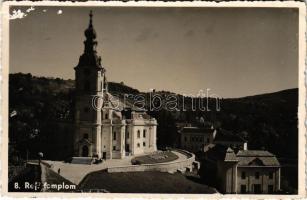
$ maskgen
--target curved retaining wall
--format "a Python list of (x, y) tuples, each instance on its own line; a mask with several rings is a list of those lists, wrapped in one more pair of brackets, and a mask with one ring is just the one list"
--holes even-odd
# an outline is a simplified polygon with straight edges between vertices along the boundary
[(152, 171), (156, 171), (173, 173), (179, 170), (183, 170), (184, 172), (187, 168), (191, 170), (192, 170), (193, 166), (193, 162), (195, 161), (195, 155), (189, 152), (183, 150), (175, 149), (171, 151), (176, 151), (187, 156), (187, 159), (179, 161), (173, 161), (165, 163), (146, 164), (138, 165), (131, 165), (107, 168), (107, 172), (111, 173), (118, 172), (135, 172)]

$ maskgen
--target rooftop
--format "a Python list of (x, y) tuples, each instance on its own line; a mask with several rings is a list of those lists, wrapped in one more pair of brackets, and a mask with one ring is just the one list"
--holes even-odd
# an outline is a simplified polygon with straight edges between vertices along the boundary
[(240, 167), (253, 166), (272, 166), (277, 167), (281, 165), (275, 155), (267, 151), (263, 150), (241, 150), (239, 151), (235, 154), (234, 150), (229, 147), (228, 147), (221, 145), (216, 144), (210, 148), (209, 147), (206, 153), (207, 158), (215, 162), (219, 160), (221, 161), (230, 162), (234, 162), (234, 161), (238, 162), (238, 166)]
[(145, 109), (142, 109), (136, 106), (132, 103), (130, 102), (126, 99), (120, 98), (111, 94), (112, 93), (106, 93), (104, 104), (104, 106), (106, 106), (119, 111), (123, 110), (127, 108), (131, 109), (133, 111), (145, 111)]
[(239, 160), (237, 159), (233, 149), (232, 150), (229, 146), (228, 149), (227, 148), (225, 156), (224, 161), (229, 161), (227, 162), (235, 161), (235, 162)]
[(239, 142), (243, 143), (247, 141), (241, 137), (240, 136), (233, 133), (233, 132), (222, 129), (217, 129), (217, 133), (215, 138), (214, 141), (215, 142)]
[(239, 151), (236, 156), (238, 159), (238, 166), (280, 166), (280, 164), (276, 157), (276, 156), (269, 152), (264, 150), (241, 150), (243, 151)]

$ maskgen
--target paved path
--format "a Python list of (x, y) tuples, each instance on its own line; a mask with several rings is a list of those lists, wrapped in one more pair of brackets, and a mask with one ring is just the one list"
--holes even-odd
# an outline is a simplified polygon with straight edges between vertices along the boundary
[[(65, 163), (61, 161), (44, 161), (47, 163), (51, 165), (51, 169), (55, 172), (58, 173), (58, 169), (60, 169), (60, 175), (75, 184), (78, 185), (82, 180), (88, 173), (105, 169), (113, 167), (126, 166), (131, 165), (131, 159), (134, 157), (127, 157), (123, 159), (113, 159), (104, 161), (103, 163), (97, 164), (88, 165), (84, 164), (77, 164)], [(174, 161), (181, 161), (187, 159), (186, 155), (180, 153), (175, 151), (171, 151), (178, 156), (178, 159)]]
[[(178, 157), (179, 158), (174, 161), (182, 161), (187, 159), (187, 156), (183, 154), (176, 151), (172, 151), (172, 153), (176, 154)], [(173, 162), (172, 160), (171, 162)]]
[[(41, 168), (42, 176), (41, 174), (42, 190), (44, 192), (71, 192), (76, 190), (77, 188), (77, 186), (70, 181), (61, 176), (52, 170), (48, 167), (43, 164), (41, 164)], [(63, 187), (66, 186), (67, 188)]]
[(83, 178), (89, 173), (95, 171), (104, 170), (102, 169), (107, 169), (107, 167), (118, 166), (127, 165), (131, 164), (131, 158), (127, 157), (129, 158), (121, 159), (115, 159), (104, 161), (103, 163), (97, 164), (88, 165), (84, 164), (77, 164), (65, 163), (61, 161), (44, 161), (47, 163), (51, 165), (51, 169), (55, 172), (58, 173), (58, 169), (60, 169), (60, 175), (64, 177), (73, 183), (77, 185), (78, 185)]

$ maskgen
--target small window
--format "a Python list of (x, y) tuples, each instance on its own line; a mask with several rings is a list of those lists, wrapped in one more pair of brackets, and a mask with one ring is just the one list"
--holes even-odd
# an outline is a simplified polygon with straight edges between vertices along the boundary
[(255, 174), (255, 178), (258, 179), (259, 179), (259, 172), (256, 172)]
[(106, 112), (105, 117), (105, 119), (108, 119), (108, 114)]
[(269, 172), (269, 179), (273, 179), (273, 172)]
[(137, 133), (137, 138), (140, 138), (140, 130), (138, 130)]
[(143, 133), (143, 138), (146, 138), (146, 130), (144, 128)]
[(140, 143), (137, 143), (137, 147), (140, 147)]
[(88, 139), (89, 136), (86, 132), (83, 137), (84, 139)]
[(127, 138), (129, 138), (129, 132), (126, 133)]
[(241, 172), (241, 179), (245, 179), (246, 177), (246, 173), (245, 172)]
[(145, 141), (144, 143), (143, 141), (143, 147), (147, 146), (146, 145)]
[(245, 194), (246, 192), (246, 185), (241, 185), (241, 194)]
[(116, 140), (116, 132), (114, 132), (113, 135), (113, 140)]
[(116, 150), (116, 146), (113, 146), (113, 151), (115, 151)]

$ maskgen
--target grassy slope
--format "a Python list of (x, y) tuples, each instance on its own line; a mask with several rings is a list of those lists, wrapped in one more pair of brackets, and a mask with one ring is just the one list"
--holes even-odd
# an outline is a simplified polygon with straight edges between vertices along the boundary
[(192, 194), (201, 193), (208, 194), (215, 193), (214, 189), (202, 184), (198, 183), (190, 178), (178, 173), (174, 174), (165, 173), (159, 172), (140, 172), (118, 173), (108, 173), (104, 171), (97, 171), (89, 174), (79, 185), (80, 189), (105, 189), (110, 192), (115, 193), (183, 193)]

